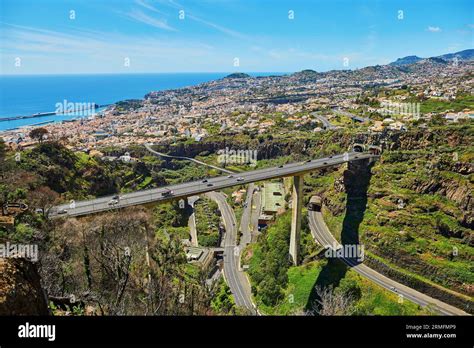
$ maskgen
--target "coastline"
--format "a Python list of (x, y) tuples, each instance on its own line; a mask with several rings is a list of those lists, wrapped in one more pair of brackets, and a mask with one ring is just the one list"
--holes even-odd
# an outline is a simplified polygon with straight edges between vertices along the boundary
[(55, 112), (48, 113), (44, 113), (36, 114), (29, 116), (21, 117), (10, 119), (0, 119), (0, 122), (5, 122), (19, 120), (37, 118), (45, 117), (50, 116), (72, 116), (71, 118), (67, 119), (54, 120), (54, 119), (49, 120), (30, 124), (22, 125), (6, 129), (0, 129), (0, 135), (10, 132), (33, 128), (43, 125), (47, 125), (57, 123), (64, 123), (76, 121), (85, 118), (95, 116), (101, 113), (106, 110), (109, 106), (114, 104), (108, 104), (104, 105), (101, 105), (94, 109), (84, 110), (92, 113), (84, 115), (74, 115), (79, 111), (75, 111), (67, 113), (53, 113)]
[(41, 112), (29, 115), (22, 115), (6, 117), (0, 117), (0, 122), (11, 121), (25, 119), (37, 118), (42, 117), (56, 115), (61, 115), (72, 114), (77, 112), (81, 112), (100, 109), (111, 105), (113, 104), (105, 104), (103, 105), (97, 105), (96, 107), (88, 109), (78, 111), (78, 110), (62, 112), (63, 113), (58, 113), (53, 111), (51, 112)]
[[(46, 116), (54, 116), (54, 106), (57, 102), (66, 101), (84, 103), (94, 102), (101, 106), (111, 105), (119, 101), (134, 99), (141, 99), (147, 94), (153, 91), (162, 91), (193, 87), (202, 83), (218, 80), (230, 74), (225, 72), (215, 73), (141, 73), (117, 74), (39, 75), (10, 75), (6, 76), (0, 75), (0, 123), (0, 130), (19, 128), (15, 123), (26, 125), (29, 119)], [(287, 74), (278, 72), (253, 72), (248, 74), (253, 77), (260, 77)], [(6, 125), (5, 122), (12, 122), (12, 125)], [(25, 100), (22, 95), (29, 96)], [(126, 85), (126, 90), (120, 87)]]

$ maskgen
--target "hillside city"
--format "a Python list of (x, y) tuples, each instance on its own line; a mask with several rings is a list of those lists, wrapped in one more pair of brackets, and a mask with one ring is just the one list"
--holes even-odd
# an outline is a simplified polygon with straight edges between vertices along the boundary
[[(369, 131), (380, 132), (385, 129), (404, 130), (415, 122), (420, 126), (419, 118), (425, 121), (438, 114), (433, 109), (426, 112), (405, 112), (397, 115), (398, 104), (418, 104), (422, 101), (447, 102), (456, 100), (456, 96), (468, 95), (473, 89), (472, 61), (440, 60), (432, 59), (421, 60), (408, 66), (398, 65), (375, 66), (352, 71), (332, 71), (323, 73), (307, 70), (285, 76), (251, 77), (245, 74), (234, 74), (223, 79), (175, 90), (151, 92), (141, 100), (125, 101), (114, 104), (99, 115), (80, 119), (67, 124), (55, 123), (45, 127), (52, 136), (67, 140), (68, 146), (75, 150), (88, 152), (103, 146), (114, 146), (145, 143), (149, 141), (165, 143), (177, 138), (191, 138), (198, 141), (216, 132), (238, 133), (255, 131), (259, 134), (270, 132), (276, 121), (274, 116), (281, 116), (296, 129), (303, 127), (314, 132), (323, 130), (322, 123), (310, 112), (317, 111), (330, 120), (338, 114), (333, 111), (341, 110), (368, 117), (373, 116), (373, 121), (367, 124)], [(3, 138), (12, 148), (28, 146), (31, 142), (27, 127), (23, 133), (16, 130), (4, 132)], [(467, 108), (448, 110), (442, 115), (449, 123), (472, 117), (472, 109)], [(392, 119), (391, 112), (398, 116)], [(374, 90), (384, 91), (377, 94)]]

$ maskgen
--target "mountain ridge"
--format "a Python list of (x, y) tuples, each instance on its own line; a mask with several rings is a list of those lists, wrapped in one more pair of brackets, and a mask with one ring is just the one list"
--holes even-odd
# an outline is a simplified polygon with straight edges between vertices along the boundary
[(442, 60), (446, 62), (452, 61), (456, 58), (461, 61), (474, 60), (474, 49), (468, 49), (460, 51), (426, 58), (422, 58), (415, 55), (406, 56), (406, 57), (399, 58), (395, 61), (388, 64), (388, 65), (395, 66), (409, 65), (427, 59), (440, 62), (439, 60)]

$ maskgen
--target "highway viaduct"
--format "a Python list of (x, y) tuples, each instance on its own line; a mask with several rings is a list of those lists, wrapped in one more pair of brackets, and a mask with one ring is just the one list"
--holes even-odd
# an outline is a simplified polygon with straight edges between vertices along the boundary
[[(233, 186), (286, 177), (293, 177), (292, 196), (292, 217), (289, 253), (294, 264), (298, 264), (300, 233), (302, 213), (302, 206), (304, 175), (315, 170), (326, 168), (346, 163), (365, 166), (379, 157), (380, 148), (374, 147), (369, 147), (369, 152), (365, 152), (366, 148), (363, 144), (353, 144), (354, 151), (319, 159), (304, 161), (273, 167), (221, 176), (153, 189), (139, 191), (122, 195), (116, 204), (110, 205), (116, 196), (109, 196), (52, 207), (49, 217), (83, 216), (125, 207), (150, 203), (159, 203), (214, 191)], [(383, 276), (363, 265), (353, 264), (351, 260), (342, 259), (358, 272), (383, 287), (393, 292), (398, 292), (414, 302), (423, 305), (431, 302), (442, 314), (468, 315), (464, 311), (427, 296)], [(311, 230), (316, 239), (323, 245), (337, 244), (325, 226), (321, 217), (317, 218), (314, 212), (310, 212), (309, 217)]]
[[(292, 200), (292, 216), (290, 246), (289, 253), (294, 264), (298, 264), (299, 256), (299, 246), (301, 222), (303, 178), (305, 174), (317, 170), (355, 161), (372, 161), (380, 156), (375, 152), (359, 152), (355, 151), (323, 158), (292, 163), (273, 167), (226, 175), (158, 188), (138, 191), (117, 196), (112, 195), (84, 201), (72, 201), (68, 204), (60, 205), (52, 208), (49, 213), (51, 218), (64, 217), (83, 216), (131, 206), (153, 203), (159, 203), (214, 191), (238, 185), (242, 185), (284, 177), (293, 177)], [(353, 146), (357, 151), (361, 151), (365, 148)]]

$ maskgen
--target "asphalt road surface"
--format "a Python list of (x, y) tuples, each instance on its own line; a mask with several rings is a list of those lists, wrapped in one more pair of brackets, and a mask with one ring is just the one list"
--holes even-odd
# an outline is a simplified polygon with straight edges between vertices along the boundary
[(358, 122), (369, 122), (371, 121), (370, 118), (363, 117), (349, 113), (349, 112), (339, 109), (335, 109), (334, 112), (337, 113), (341, 114), (354, 120)]
[(314, 112), (310, 114), (318, 119), (323, 124), (323, 128), (326, 129), (336, 129), (337, 127), (331, 124), (327, 118), (320, 114), (316, 112)]
[(192, 207), (193, 211), (188, 220), (188, 225), (190, 229), (191, 243), (191, 245), (196, 247), (199, 246), (198, 241), (196, 225), (196, 219), (194, 205), (197, 200), (199, 200), (199, 196), (190, 196), (192, 197), (188, 197), (188, 204)]
[(228, 203), (224, 194), (220, 192), (212, 192), (207, 194), (209, 197), (217, 202), (222, 215), (226, 231), (224, 241), (224, 276), (229, 287), (234, 297), (235, 302), (237, 306), (244, 307), (253, 312), (256, 310), (251, 300), (251, 288), (247, 278), (243, 271), (239, 271), (240, 248), (236, 245), (237, 237), (237, 222), (234, 212)]
[[(340, 259), (355, 271), (370, 280), (384, 288), (398, 295), (401, 294), (404, 298), (409, 300), (422, 306), (430, 305), (441, 313), (447, 315), (469, 315), (469, 314), (457, 308), (433, 298), (408, 287), (393, 280), (375, 271), (369, 267), (352, 259), (344, 258)], [(310, 228), (314, 238), (318, 241), (318, 243), (326, 247), (341, 246), (330, 232), (324, 221), (321, 213), (314, 211), (308, 211)]]
[(162, 157), (175, 159), (192, 161), (198, 164), (202, 165), (227, 173), (231, 173), (233, 172), (228, 170), (197, 160), (193, 158), (181, 156), (175, 156), (164, 154), (152, 149), (152, 144), (145, 144), (145, 148), (149, 151), (154, 154)]

